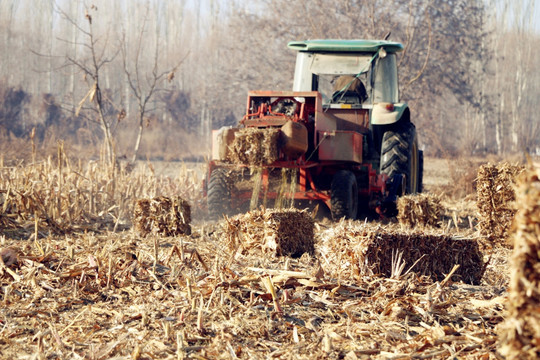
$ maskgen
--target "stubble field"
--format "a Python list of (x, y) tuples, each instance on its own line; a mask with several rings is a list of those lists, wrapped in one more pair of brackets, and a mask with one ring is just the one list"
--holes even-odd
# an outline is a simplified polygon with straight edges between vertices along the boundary
[[(411, 229), (394, 219), (382, 222), (346, 221), (335, 223), (325, 220), (313, 222), (313, 248), (299, 257), (280, 256), (264, 243), (270, 219), (259, 213), (211, 222), (205, 221), (200, 188), (204, 170), (201, 164), (142, 163), (133, 170), (113, 174), (99, 163), (83, 164), (62, 157), (34, 165), (1, 164), (0, 271), (0, 357), (27, 359), (356, 359), (498, 359), (498, 333), (505, 316), (511, 247), (503, 241), (493, 243), (481, 234), (473, 182), (481, 161), (463, 163), (427, 158), (424, 181), (427, 195), (437, 195), (442, 209), (436, 225)], [(138, 199), (153, 199), (159, 196), (171, 198), (179, 196), (191, 203), (191, 234), (164, 235), (152, 230), (144, 235), (134, 227), (134, 209)], [(440, 251), (437, 259), (410, 259), (404, 241), (424, 241), (437, 248), (437, 241), (461, 241), (481, 256), (474, 262), (465, 263)], [(376, 264), (365, 254), (375, 239), (389, 239), (377, 245), (379, 259), (388, 259), (384, 251), (392, 253), (390, 260)]]

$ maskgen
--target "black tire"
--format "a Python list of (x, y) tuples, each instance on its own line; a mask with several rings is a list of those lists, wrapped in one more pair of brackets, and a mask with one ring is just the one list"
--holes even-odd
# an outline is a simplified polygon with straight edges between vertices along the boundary
[(381, 173), (388, 175), (391, 179), (394, 175), (401, 174), (405, 175), (405, 190), (406, 194), (413, 194), (421, 191), (420, 180), (421, 182), (420, 160), (415, 125), (409, 122), (400, 126), (395, 130), (385, 132), (382, 139), (380, 166)]
[(209, 178), (208, 184), (207, 201), (209, 218), (214, 219), (218, 219), (225, 215), (230, 213), (231, 209), (231, 192), (228, 178), (228, 174), (226, 170), (217, 168), (212, 171)]
[(331, 213), (334, 221), (340, 220), (341, 218), (352, 219), (356, 219), (358, 208), (358, 190), (356, 178), (352, 172), (345, 170), (339, 170), (333, 177), (331, 185)]

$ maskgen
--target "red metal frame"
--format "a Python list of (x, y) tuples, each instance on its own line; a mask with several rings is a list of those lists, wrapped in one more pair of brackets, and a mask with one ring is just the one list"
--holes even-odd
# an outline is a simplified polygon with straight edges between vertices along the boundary
[[(270, 165), (263, 167), (262, 189), (259, 198), (275, 199), (279, 196), (277, 192), (268, 190), (270, 168), (298, 168), (298, 190), (293, 194), (286, 194), (287, 197), (297, 200), (306, 200), (323, 201), (330, 209), (331, 207), (329, 191), (324, 191), (318, 188), (313, 178), (314, 174), (331, 174), (341, 169), (348, 169), (358, 174), (362, 169), (367, 170), (369, 182), (367, 188), (360, 188), (358, 196), (381, 199), (385, 197), (387, 193), (386, 185), (388, 179), (386, 175), (380, 174), (368, 163), (349, 163), (342, 161), (327, 160), (311, 161), (306, 159), (306, 155), (303, 155), (295, 161), (277, 161)], [(316, 118), (318, 113), (322, 113), (322, 98), (319, 92), (265, 91), (250, 91), (248, 94), (246, 114), (239, 123), (246, 127), (265, 127), (280, 126), (289, 121), (301, 122), (307, 125), (310, 120), (309, 115), (314, 114)], [(289, 99), (295, 102), (297, 106), (294, 115), (290, 116), (272, 111), (272, 106), (278, 103), (281, 99)], [(253, 192), (247, 191), (237, 191), (232, 194), (234, 205), (239, 205), (250, 200)], [(224, 167), (237, 168), (248, 167), (245, 165), (229, 164), (213, 161), (209, 161), (208, 177), (216, 167)], [(253, 111), (252, 107), (255, 99), (276, 98), (270, 104), (263, 102)], [(316, 149), (318, 140), (315, 135), (319, 133), (313, 124), (313, 145)], [(304, 97), (303, 102), (297, 100)], [(362, 140), (358, 146), (362, 146)]]
[[(299, 169), (298, 180), (298, 190), (293, 195), (285, 192), (284, 196), (289, 199), (300, 200), (323, 201), (328, 208), (331, 209), (331, 200), (329, 192), (318, 189), (312, 177), (312, 173), (308, 169), (314, 169), (318, 173), (322, 173), (326, 169), (337, 169), (344, 165), (340, 163), (328, 161), (323, 163), (315, 162), (307, 162), (303, 164), (280, 161), (274, 163), (270, 166), (263, 167), (262, 175), (262, 190), (259, 195), (260, 200), (264, 198), (275, 200), (279, 194), (274, 191), (268, 191), (269, 177), (268, 170), (272, 168), (295, 168)], [(388, 178), (385, 174), (378, 174), (371, 164), (361, 164), (353, 166), (352, 171), (357, 171), (363, 167), (367, 167), (369, 181), (367, 188), (359, 188), (358, 196), (369, 198), (375, 197), (379, 200), (385, 197), (387, 190), (386, 186)], [(244, 191), (237, 191), (231, 196), (235, 202), (234, 206), (240, 206), (251, 199), (252, 195), (252, 191), (246, 190)], [(223, 167), (240, 168), (248, 166), (242, 165), (219, 164), (211, 160), (208, 175), (218, 166)], [(377, 206), (379, 202), (374, 202), (373, 207)]]

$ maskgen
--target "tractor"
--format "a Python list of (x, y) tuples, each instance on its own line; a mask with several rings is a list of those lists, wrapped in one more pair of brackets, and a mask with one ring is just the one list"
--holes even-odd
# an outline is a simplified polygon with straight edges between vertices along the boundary
[[(389, 217), (397, 215), (396, 204), (398, 196), (422, 192), (423, 153), (419, 148), (415, 126), (412, 122), (408, 104), (399, 100), (396, 53), (403, 50), (403, 44), (385, 40), (309, 40), (289, 42), (288, 47), (297, 52), (293, 87), (292, 91), (248, 91), (246, 112), (238, 125), (213, 131), (212, 157), (209, 163), (205, 189), (209, 215), (214, 218), (240, 211), (257, 200), (269, 207), (282, 203), (280, 196), (290, 200), (292, 205), (310, 203), (324, 204), (333, 219), (354, 219), (369, 212), (375, 216)], [(236, 143), (246, 131), (271, 131), (270, 144), (256, 143), (254, 148), (243, 148)], [(272, 149), (274, 155), (254, 164), (237, 159), (258, 152), (264, 152)], [(288, 186), (283, 187), (279, 180), (286, 177)], [(229, 156), (236, 146), (236, 161)], [(244, 185), (251, 180), (251, 186)]]

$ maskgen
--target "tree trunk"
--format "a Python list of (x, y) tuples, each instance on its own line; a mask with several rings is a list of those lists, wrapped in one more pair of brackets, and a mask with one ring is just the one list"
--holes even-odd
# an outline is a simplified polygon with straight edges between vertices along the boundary
[(145, 115), (144, 109), (139, 109), (139, 121), (138, 132), (134, 148), (133, 155), (131, 161), (132, 163), (136, 161), (142, 137), (144, 125), (144, 113)]
[(105, 137), (105, 143), (107, 150), (107, 156), (109, 164), (113, 170), (116, 166), (116, 158), (114, 148), (114, 144), (112, 136), (110, 131), (110, 127), (105, 117), (103, 107), (102, 101), (101, 92), (98, 81), (96, 79), (96, 92), (95, 96), (96, 106), (98, 113), (101, 127), (104, 133)]

